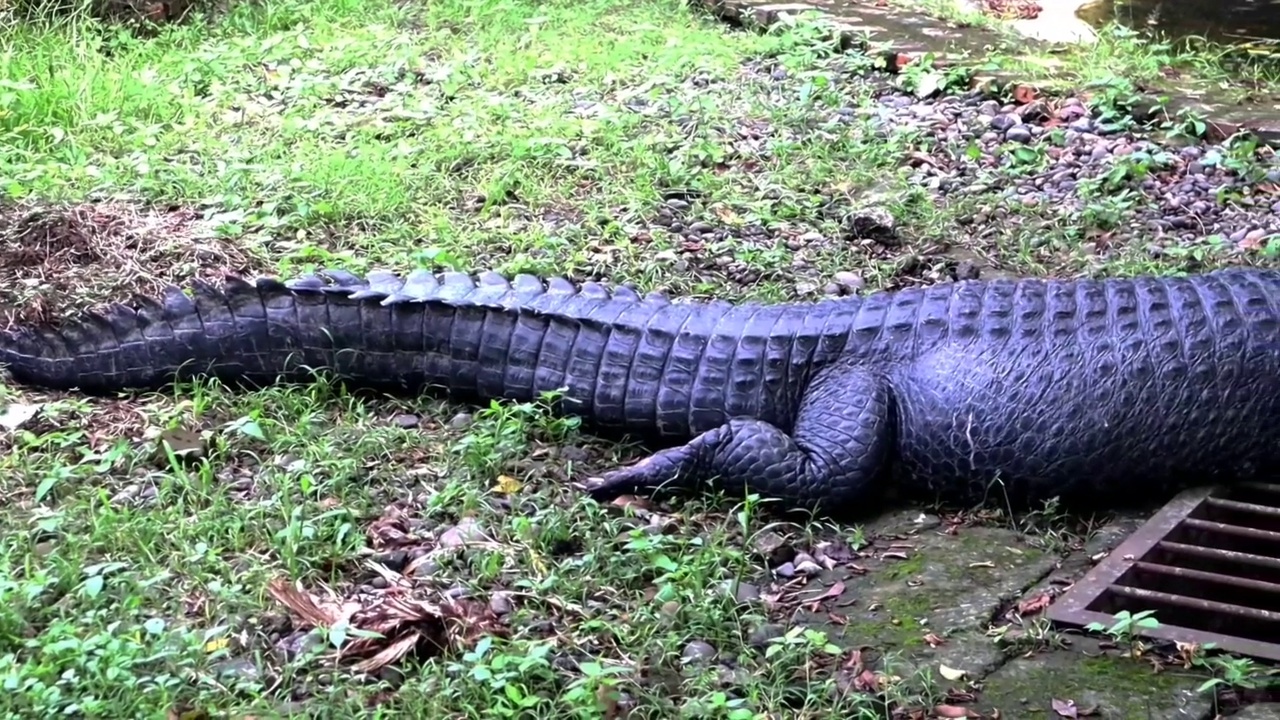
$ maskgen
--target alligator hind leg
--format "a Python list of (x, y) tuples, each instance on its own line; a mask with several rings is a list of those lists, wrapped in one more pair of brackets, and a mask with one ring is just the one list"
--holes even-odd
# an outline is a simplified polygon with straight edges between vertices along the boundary
[(629, 467), (613, 470), (587, 488), (596, 499), (661, 490), (691, 492), (703, 487), (737, 492), (739, 488), (781, 501), (790, 508), (832, 511), (855, 501), (886, 462), (893, 442), (891, 392), (884, 379), (859, 368), (831, 368), (814, 379), (805, 393), (791, 436), (772, 424), (757, 420), (737, 419), (702, 434), (686, 444), (658, 452)]

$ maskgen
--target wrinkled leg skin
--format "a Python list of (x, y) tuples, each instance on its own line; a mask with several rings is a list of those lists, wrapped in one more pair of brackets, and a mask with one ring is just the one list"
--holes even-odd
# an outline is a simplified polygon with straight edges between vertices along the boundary
[(655, 492), (692, 493), (704, 489), (731, 493), (758, 494), (764, 499), (775, 499), (790, 510), (840, 512), (859, 500), (887, 461), (893, 440), (891, 392), (885, 380), (863, 369), (833, 368), (813, 379), (802, 401), (791, 436), (772, 424), (756, 420), (734, 420), (694, 438), (687, 444), (658, 452), (631, 466), (612, 471), (588, 485), (588, 492), (599, 501), (625, 494), (650, 494)]

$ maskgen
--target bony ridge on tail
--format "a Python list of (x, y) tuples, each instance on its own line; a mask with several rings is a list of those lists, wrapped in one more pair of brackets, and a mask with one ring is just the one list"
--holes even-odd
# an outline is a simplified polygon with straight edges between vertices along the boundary
[(152, 388), (201, 375), (250, 386), (309, 379), (322, 369), (351, 384), (407, 393), (438, 386), (459, 399), (528, 401), (561, 389), (559, 411), (581, 415), (591, 428), (655, 437), (671, 445), (634, 465), (609, 472), (590, 491), (601, 499), (622, 493), (709, 488), (754, 492), (795, 509), (837, 511), (857, 507), (886, 482), (958, 499), (981, 497), (998, 477), (1006, 501), (1031, 502), (1056, 496), (1095, 504), (1189, 484), (1252, 479), (1280, 465), (1280, 271), (1239, 268), (1184, 277), (969, 281), (823, 301), (768, 304), (695, 301), (555, 278), (416, 271), (404, 276), (378, 271), (362, 277), (338, 269), (292, 280), (231, 278), (220, 288), (203, 282), (83, 316), (60, 326), (25, 326), (0, 334), (0, 361), (19, 384), (97, 393)]

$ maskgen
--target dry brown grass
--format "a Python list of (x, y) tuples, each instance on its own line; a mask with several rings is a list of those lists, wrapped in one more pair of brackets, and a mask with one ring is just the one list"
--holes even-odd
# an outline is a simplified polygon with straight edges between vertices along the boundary
[(229, 11), (232, 0), (12, 0), (0, 3), (0, 16), (11, 22), (27, 22), (55, 19), (61, 20), (87, 17), (108, 24), (132, 29), (136, 33), (143, 36), (153, 35), (157, 30), (166, 25), (184, 23), (200, 13), (212, 16), (222, 15)]
[(213, 226), (191, 208), (153, 207), (122, 201), (53, 206), (41, 204), (18, 205), (0, 209), (0, 327), (58, 321), (86, 308), (124, 301), (135, 295), (154, 295), (167, 285), (184, 284), (191, 279), (218, 280), (227, 273), (252, 275), (264, 269), (263, 261), (215, 234)]

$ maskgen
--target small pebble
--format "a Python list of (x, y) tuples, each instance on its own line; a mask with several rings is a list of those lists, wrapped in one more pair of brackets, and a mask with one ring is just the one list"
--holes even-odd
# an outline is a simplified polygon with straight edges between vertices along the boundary
[(990, 125), (993, 129), (999, 132), (1005, 132), (1019, 124), (1021, 119), (1010, 113), (1005, 113), (996, 116), (991, 120)]
[(703, 641), (692, 641), (686, 645), (682, 652), (682, 660), (687, 664), (702, 664), (714, 660), (717, 654), (717, 652), (713, 646)]
[(396, 414), (393, 419), (393, 424), (402, 429), (410, 429), (417, 428), (420, 423), (420, 419), (417, 415), (409, 414)]
[(1093, 129), (1093, 122), (1090, 118), (1082, 117), (1068, 123), (1068, 129), (1081, 133), (1090, 133)]
[(769, 646), (771, 640), (781, 637), (786, 633), (785, 628), (779, 624), (768, 623), (759, 626), (748, 635), (748, 646), (762, 650)]
[(850, 271), (841, 271), (834, 274), (833, 278), (840, 287), (851, 293), (861, 290), (865, 285), (865, 281), (861, 275)]
[(1030, 142), (1032, 138), (1031, 129), (1024, 125), (1018, 125), (1011, 128), (1006, 132), (1005, 137), (1008, 141), (1022, 143)]
[(496, 592), (491, 597), (489, 603), (490, 610), (497, 616), (501, 616), (509, 614), (513, 608), (507, 592)]

